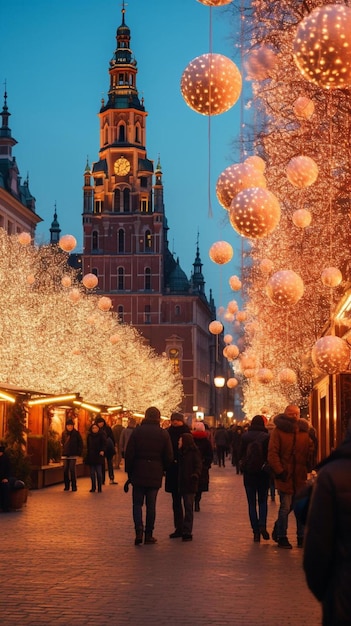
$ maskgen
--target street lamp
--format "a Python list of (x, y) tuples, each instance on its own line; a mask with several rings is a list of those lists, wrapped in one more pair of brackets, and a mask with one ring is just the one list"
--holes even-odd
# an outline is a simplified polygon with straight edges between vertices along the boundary
[(216, 388), (223, 388), (225, 384), (225, 378), (222, 376), (216, 376), (214, 379), (214, 384)]

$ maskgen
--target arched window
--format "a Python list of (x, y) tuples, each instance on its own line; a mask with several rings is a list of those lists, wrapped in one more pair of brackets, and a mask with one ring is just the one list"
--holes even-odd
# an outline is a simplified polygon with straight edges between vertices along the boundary
[(119, 129), (118, 141), (120, 142), (124, 142), (125, 140), (125, 126), (122, 124), (120, 124), (118, 131)]
[(123, 267), (119, 267), (118, 270), (118, 290), (123, 291), (124, 289), (125, 276)]
[(125, 213), (129, 213), (130, 211), (130, 190), (129, 188), (125, 188), (123, 191), (123, 208)]
[(125, 321), (124, 320), (124, 307), (121, 305), (119, 305), (117, 311), (118, 316), (121, 322)]
[(92, 250), (98, 250), (99, 246), (99, 236), (97, 231), (93, 231), (92, 236)]
[(144, 239), (144, 251), (147, 251), (152, 249), (152, 236), (150, 230), (148, 230), (145, 232)]
[(115, 189), (114, 194), (114, 204), (113, 208), (114, 212), (119, 213), (120, 211), (120, 206), (121, 194), (120, 189)]
[(119, 229), (118, 232), (118, 252), (121, 253), (125, 252), (125, 233), (124, 229)]
[(150, 291), (151, 289), (151, 269), (148, 267), (146, 268), (145, 269), (144, 279), (145, 283), (145, 289), (146, 291)]
[(108, 142), (108, 126), (106, 125), (104, 129), (104, 143), (107, 144)]

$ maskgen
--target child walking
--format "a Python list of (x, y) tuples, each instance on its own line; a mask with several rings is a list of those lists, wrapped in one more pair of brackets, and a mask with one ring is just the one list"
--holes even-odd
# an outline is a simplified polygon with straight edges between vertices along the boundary
[(184, 507), (184, 516), (182, 541), (192, 541), (192, 535), (193, 523), (194, 503), (195, 493), (197, 492), (199, 479), (201, 473), (202, 465), (201, 457), (192, 435), (189, 433), (183, 433), (179, 440), (179, 492), (182, 498)]

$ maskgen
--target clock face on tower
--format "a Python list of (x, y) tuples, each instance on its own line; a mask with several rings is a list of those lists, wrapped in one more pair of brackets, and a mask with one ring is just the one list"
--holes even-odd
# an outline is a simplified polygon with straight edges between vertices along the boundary
[(119, 157), (114, 163), (114, 171), (117, 176), (125, 176), (130, 170), (130, 166), (131, 168), (129, 161), (124, 157)]

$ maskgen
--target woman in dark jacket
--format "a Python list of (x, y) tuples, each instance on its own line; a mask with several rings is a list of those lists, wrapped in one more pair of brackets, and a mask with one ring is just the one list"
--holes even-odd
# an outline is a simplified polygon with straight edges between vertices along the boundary
[(346, 439), (330, 456), (317, 466), (317, 478), (313, 488), (304, 538), (304, 553), (303, 564), (308, 586), (316, 598), (322, 603), (323, 617), (323, 626), (343, 626), (351, 623), (351, 517), (351, 431), (348, 431)]
[(72, 419), (68, 419), (66, 422), (66, 427), (62, 434), (61, 440), (62, 446), (62, 457), (64, 461), (63, 471), (64, 469), (64, 485), (65, 483), (64, 491), (69, 491), (71, 483), (72, 491), (77, 491), (76, 464), (77, 457), (82, 456), (83, 446), (83, 441), (79, 431), (74, 428), (74, 423)]
[(180, 436), (179, 443), (179, 492), (182, 498), (184, 506), (183, 532), (182, 541), (192, 541), (193, 516), (194, 499), (198, 488), (198, 484), (201, 473), (202, 463), (199, 450), (195, 444), (193, 436), (189, 433), (185, 433)]
[(204, 424), (202, 421), (198, 421), (193, 424), (193, 429), (192, 434), (196, 445), (199, 450), (202, 463), (202, 468), (197, 491), (195, 497), (195, 511), (200, 512), (200, 502), (203, 492), (207, 492), (209, 489), (209, 472), (213, 459), (213, 449), (209, 439), (209, 437)]
[[(240, 460), (243, 473), (243, 480), (247, 498), (250, 523), (252, 528), (254, 541), (259, 543), (261, 534), (266, 541), (270, 538), (266, 528), (267, 520), (267, 503), (270, 481), (270, 477), (268, 473), (262, 469), (262, 465), (267, 461), (269, 434), (265, 426), (264, 418), (260, 415), (255, 415), (248, 430), (241, 436)], [(249, 445), (255, 441), (259, 443), (258, 451), (261, 456), (256, 467), (253, 472), (247, 461)]]
[(98, 492), (102, 492), (102, 463), (101, 459), (104, 459), (106, 442), (106, 437), (95, 421), (90, 427), (87, 437), (87, 450), (86, 463), (90, 466), (91, 487), (90, 492), (96, 492), (96, 484), (97, 482)]

